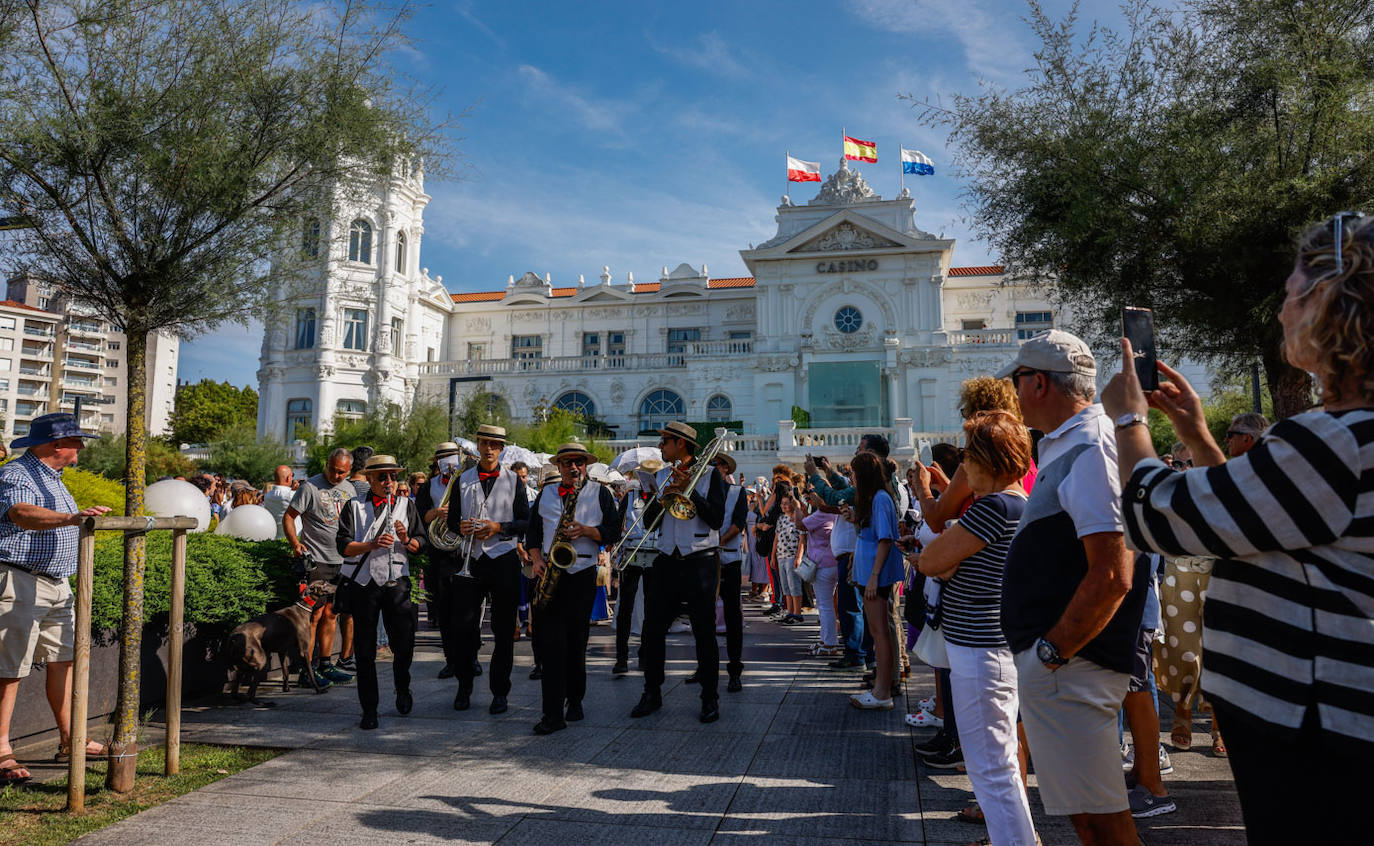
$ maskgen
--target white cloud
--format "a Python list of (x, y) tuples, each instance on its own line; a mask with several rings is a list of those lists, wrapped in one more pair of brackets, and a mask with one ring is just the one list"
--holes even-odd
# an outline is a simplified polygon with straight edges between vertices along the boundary
[(1033, 57), (1024, 42), (1027, 33), (1019, 15), (1011, 16), (1004, 11), (990, 12), (980, 0), (849, 0), (850, 7), (863, 19), (876, 28), (898, 34), (932, 35), (948, 33), (960, 43), (969, 69), (979, 76), (998, 83), (1014, 83), (1032, 63)]
[(661, 44), (651, 38), (647, 39), (648, 45), (656, 52), (685, 66), (692, 67), (712, 75), (730, 78), (750, 78), (756, 80), (763, 70), (756, 61), (757, 54), (753, 54), (747, 65), (745, 61), (746, 52), (730, 44), (715, 31), (702, 34), (692, 41), (680, 44)]
[(586, 129), (615, 136), (618, 141), (625, 138), (624, 123), (634, 110), (633, 106), (625, 102), (591, 97), (580, 93), (572, 87), (556, 80), (543, 70), (531, 65), (520, 65), (517, 74), (530, 93), (552, 109), (551, 116), (566, 115)]
[(466, 20), (476, 29), (492, 41), (503, 50), (506, 48), (506, 42), (501, 38), (482, 21), (477, 16), (473, 9), (474, 5), (473, 0), (459, 0), (454, 7), (459, 16)]

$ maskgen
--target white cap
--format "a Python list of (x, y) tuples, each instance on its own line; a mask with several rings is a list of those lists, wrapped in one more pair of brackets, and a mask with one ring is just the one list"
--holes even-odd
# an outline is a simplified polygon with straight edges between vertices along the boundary
[(1095, 378), (1097, 374), (1095, 360), (1087, 344), (1075, 335), (1056, 329), (1050, 329), (1035, 336), (1021, 346), (1015, 359), (996, 374), (996, 378), (1002, 379), (1007, 378), (1019, 367), (1048, 372), (1080, 374)]

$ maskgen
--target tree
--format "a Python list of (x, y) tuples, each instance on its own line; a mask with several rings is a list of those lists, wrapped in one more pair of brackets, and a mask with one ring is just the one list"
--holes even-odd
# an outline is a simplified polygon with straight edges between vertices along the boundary
[[(302, 255), (302, 220), (342, 198), (356, 204), (379, 176), (429, 150), (437, 139), (423, 115), (430, 98), (396, 88), (386, 57), (405, 42), (401, 29), (409, 12), (350, 2), (298, 4), (287, 0), (24, 0), (0, 4), (0, 47), (6, 60), (0, 103), (0, 213), (20, 217), (29, 228), (16, 230), (17, 257), (31, 270), (125, 329), (128, 339), (127, 514), (143, 514), (146, 453), (146, 341), (150, 331), (194, 334), (227, 320), (244, 320), (270, 304), (272, 294), (295, 289), (325, 258)], [(145, 544), (142, 533), (126, 538), (119, 691), (108, 785), (119, 792), (131, 789), (135, 770)]]
[[(126, 475), (127, 439), (122, 435), (117, 436), (106, 433), (95, 439), (90, 440), (80, 454), (79, 462), (82, 469), (122, 482)], [(150, 483), (166, 476), (179, 476), (188, 477), (196, 472), (197, 464), (160, 439), (152, 439), (147, 443), (145, 481)]]
[(349, 449), (364, 445), (370, 446), (378, 453), (394, 455), (401, 464), (411, 471), (427, 471), (436, 446), (451, 439), (446, 407), (438, 402), (416, 399), (407, 410), (393, 403), (369, 409), (361, 418), (352, 419), (336, 415), (331, 433), (324, 435), (312, 432), (304, 432), (308, 453), (308, 472), (314, 474), (322, 471), (329, 452), (338, 447)]
[(291, 463), (290, 451), (284, 444), (272, 439), (258, 439), (254, 423), (242, 422), (223, 430), (209, 444), (209, 458), (204, 464), (204, 469), (213, 472), (223, 473), (226, 477), (246, 480), (256, 486), (261, 486), (273, 478), (273, 474), (277, 466)]
[(250, 386), (240, 389), (228, 382), (215, 382), (209, 379), (203, 379), (198, 383), (181, 386), (176, 393), (174, 409), (170, 420), (171, 438), (174, 443), (208, 443), (216, 438), (226, 429), (236, 426), (246, 420), (257, 420), (258, 393)]
[(1164, 346), (1234, 370), (1261, 361), (1279, 417), (1292, 415), (1310, 405), (1310, 379), (1282, 360), (1276, 316), (1294, 257), (1294, 235), (1338, 209), (1367, 207), (1374, 195), (1374, 164), (1366, 153), (1374, 144), (1374, 0), (1186, 0), (1178, 11), (1136, 0), (1127, 6), (1124, 35), (1097, 26), (1080, 39), (1075, 15), (1053, 22), (1032, 2), (1029, 21), (1041, 43), (1026, 86), (1011, 92), (986, 85), (978, 95), (956, 95), (948, 109), (929, 102), (917, 107), (925, 124), (948, 127), (979, 232), (1000, 252), (1012, 281), (1053, 281), (1052, 295), (1077, 313), (1081, 329), (1101, 342), (1115, 335), (1121, 305), (1153, 306)]

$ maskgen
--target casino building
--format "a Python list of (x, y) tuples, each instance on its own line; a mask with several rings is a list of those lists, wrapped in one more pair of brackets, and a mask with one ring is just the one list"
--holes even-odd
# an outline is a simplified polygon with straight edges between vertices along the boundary
[[(1058, 315), (1040, 290), (1004, 282), (1000, 267), (956, 267), (953, 242), (919, 229), (909, 192), (887, 201), (873, 192), (860, 173), (842, 160), (813, 200), (801, 206), (783, 197), (774, 238), (740, 251), (751, 277), (712, 278), (705, 267), (681, 263), (652, 281), (614, 281), (607, 267), (591, 279), (558, 280), (528, 272), (491, 291), (453, 294), (420, 263), (426, 195), (420, 170), (404, 171), (366, 205), (325, 221), (306, 221), (305, 244), (316, 244), (321, 269), (316, 294), (284, 303), (285, 320), (266, 328), (261, 351), (259, 433), (287, 439), (298, 423), (328, 429), (336, 415), (359, 415), (378, 403), (405, 403), (417, 396), (438, 398), (456, 408), (474, 395), (522, 419), (543, 403), (576, 411), (603, 421), (624, 447), (669, 419), (732, 422), (741, 435), (734, 445), (752, 473), (781, 459), (797, 462), (807, 452), (847, 457), (862, 431), (887, 431), (897, 456), (913, 454), (929, 441), (957, 437), (957, 387), (965, 377), (996, 371), (1024, 338), (1055, 325)], [(809, 412), (809, 427), (793, 423), (794, 406)]]

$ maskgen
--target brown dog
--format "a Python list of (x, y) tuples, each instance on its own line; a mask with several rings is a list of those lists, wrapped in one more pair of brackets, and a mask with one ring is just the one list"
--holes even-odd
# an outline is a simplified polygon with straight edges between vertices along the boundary
[[(331, 601), (337, 587), (328, 581), (318, 580), (300, 587), (302, 597), (293, 605), (262, 615), (240, 625), (231, 633), (226, 652), (229, 668), (234, 674), (230, 693), (237, 701), (242, 701), (239, 691), (240, 683), (247, 678), (249, 687), (247, 702), (264, 707), (272, 707), (276, 703), (257, 700), (256, 695), (257, 687), (266, 677), (269, 658), (277, 654), (281, 667), (283, 692), (290, 691), (290, 666), (292, 656), (301, 656), (307, 668), (311, 667), (313, 644), (312, 611), (319, 603)], [(322, 693), (314, 672), (308, 672), (316, 693)]]

